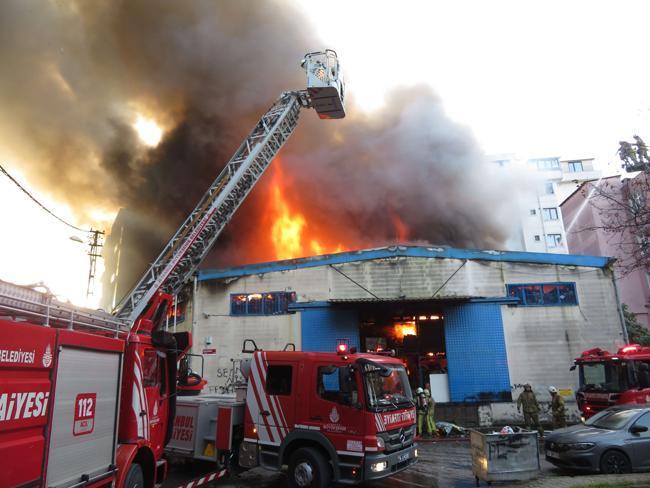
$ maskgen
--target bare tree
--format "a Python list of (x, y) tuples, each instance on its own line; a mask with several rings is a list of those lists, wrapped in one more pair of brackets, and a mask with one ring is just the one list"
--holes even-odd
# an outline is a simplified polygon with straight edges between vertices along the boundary
[[(582, 190), (583, 195), (596, 211), (597, 217), (589, 224), (581, 230), (588, 231), (602, 230), (608, 237), (609, 243), (617, 249), (617, 267), (620, 274), (624, 276), (637, 269), (650, 270), (650, 163), (648, 159), (646, 147), (640, 137), (635, 136), (636, 144), (622, 143), (619, 151), (626, 173), (620, 178), (608, 178), (585, 184)], [(637, 146), (633, 159), (627, 148)]]

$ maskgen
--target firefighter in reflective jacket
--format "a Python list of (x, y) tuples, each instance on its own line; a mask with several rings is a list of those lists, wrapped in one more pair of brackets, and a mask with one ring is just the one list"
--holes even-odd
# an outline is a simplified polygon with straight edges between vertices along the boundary
[(552, 398), (551, 406), (552, 412), (552, 420), (553, 428), (558, 429), (566, 427), (566, 412), (564, 399), (562, 397), (558, 392), (557, 387), (551, 386), (548, 388)]
[(418, 435), (423, 436), (425, 430), (427, 418), (428, 410), (428, 400), (424, 391), (420, 386), (416, 390), (416, 399), (417, 421), (417, 427)]
[(539, 404), (529, 382), (524, 385), (524, 391), (518, 396), (517, 405), (518, 412), (521, 412), (523, 406), (524, 423), (527, 429), (537, 429), (540, 435), (543, 436), (543, 429), (539, 421), (539, 413), (540, 409)]

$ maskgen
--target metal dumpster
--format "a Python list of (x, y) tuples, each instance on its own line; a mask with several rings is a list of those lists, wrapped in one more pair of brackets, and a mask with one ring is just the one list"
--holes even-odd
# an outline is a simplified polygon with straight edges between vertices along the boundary
[(486, 434), (476, 431), (471, 432), (472, 470), (478, 487), (481, 480), (487, 481), (489, 485), (493, 481), (511, 481), (528, 480), (536, 477), (540, 470), (538, 438), (537, 432), (525, 432), (510, 434)]

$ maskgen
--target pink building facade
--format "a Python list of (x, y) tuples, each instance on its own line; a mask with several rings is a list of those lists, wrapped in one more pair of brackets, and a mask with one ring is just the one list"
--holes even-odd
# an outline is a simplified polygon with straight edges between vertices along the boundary
[[(620, 262), (629, 259), (621, 248), (621, 242), (635, 242), (628, 236), (622, 237), (602, 230), (604, 215), (610, 214), (618, 206), (610, 203), (596, 192), (592, 191), (592, 185), (607, 184), (609, 193), (620, 195), (620, 201), (627, 201), (632, 178), (622, 180), (619, 175), (595, 181), (584, 183), (560, 205), (565, 225), (569, 252), (573, 254), (599, 255), (613, 257)], [(624, 276), (619, 266), (615, 265), (620, 302), (627, 305), (636, 316), (639, 322), (650, 329), (650, 269), (638, 269)], [(642, 173), (635, 178), (649, 178)], [(643, 182), (643, 187), (647, 187), (647, 180)], [(648, 204), (645, 194), (644, 205)]]

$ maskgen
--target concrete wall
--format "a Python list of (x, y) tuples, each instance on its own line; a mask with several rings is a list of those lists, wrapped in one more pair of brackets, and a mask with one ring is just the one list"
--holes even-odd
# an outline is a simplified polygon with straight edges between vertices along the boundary
[(201, 353), (207, 336), (212, 336), (218, 354), (206, 357), (206, 376), (211, 386), (222, 385), (225, 379), (216, 375), (215, 368), (228, 368), (230, 358), (241, 357), (241, 343), (246, 338), (254, 338), (260, 347), (267, 349), (280, 349), (288, 342), (294, 342), (300, 347), (301, 314), (270, 316), (229, 316), (230, 294), (278, 291), (296, 291), (299, 302), (372, 298), (364, 288), (382, 298), (407, 299), (435, 297), (443, 301), (457, 297), (505, 297), (505, 284), (565, 281), (576, 282), (579, 306), (533, 307), (519, 307), (501, 306), (511, 385), (515, 399), (519, 391), (517, 385), (531, 380), (541, 399), (545, 400), (547, 386), (551, 384), (560, 388), (575, 388), (577, 379), (574, 373), (568, 372), (573, 360), (585, 349), (598, 346), (611, 349), (621, 342), (621, 324), (617, 311), (611, 274), (599, 268), (488, 261), (468, 261), (446, 258), (396, 257), (369, 261), (359, 261), (334, 265), (349, 278), (326, 266), (279, 271), (227, 279), (199, 282), (198, 293), (194, 352)]
[(505, 274), (507, 283), (525, 283), (563, 281), (576, 283), (578, 306), (525, 307), (503, 306), (502, 313), (508, 356), (508, 361), (514, 399), (522, 390), (522, 385), (527, 382), (531, 383), (540, 400), (550, 400), (548, 386), (575, 390), (578, 382), (577, 373), (569, 371), (574, 359), (583, 351), (592, 347), (602, 347), (610, 350), (623, 344), (622, 327), (616, 304), (611, 274), (598, 269), (557, 267), (551, 268), (532, 265), (520, 265)]

